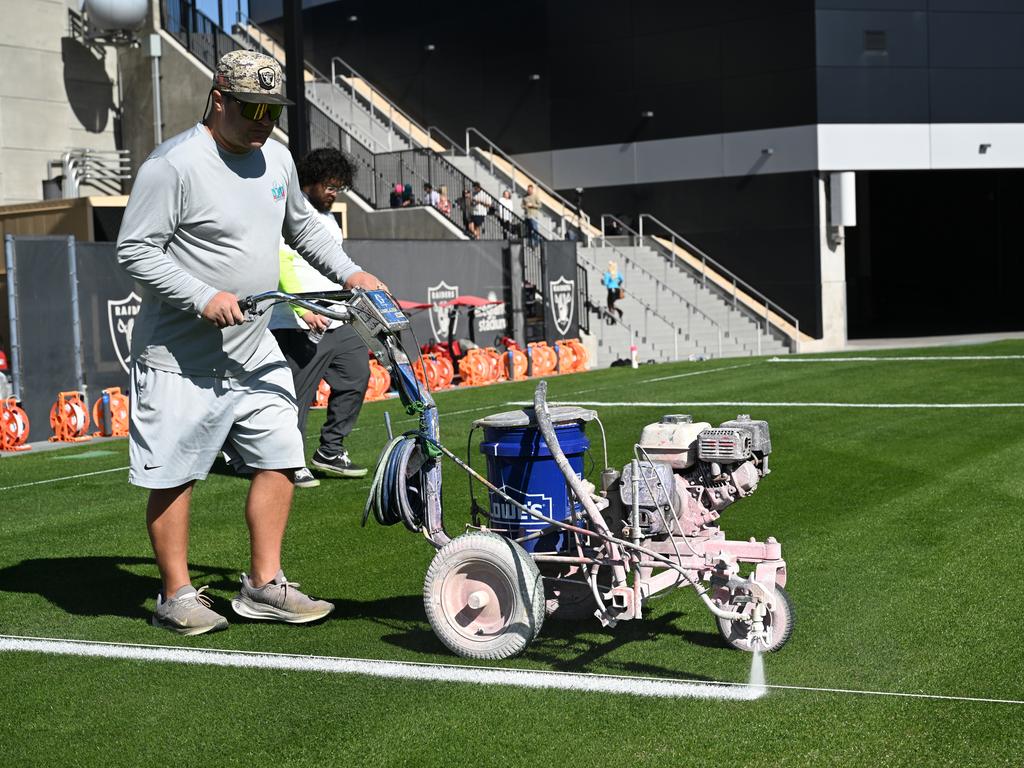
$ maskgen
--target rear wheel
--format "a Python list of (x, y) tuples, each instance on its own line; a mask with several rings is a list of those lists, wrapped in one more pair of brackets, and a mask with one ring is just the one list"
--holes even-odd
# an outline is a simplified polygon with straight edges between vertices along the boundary
[(522, 652), (540, 631), (545, 613), (544, 591), (541, 574), (532, 558), (517, 543), (492, 533), (472, 532), (455, 538), (437, 552), (428, 570), (424, 586), (424, 601), (427, 617), (436, 636), (456, 654), (467, 658), (494, 659), (508, 658)]
[[(765, 617), (765, 627), (770, 630), (770, 640), (768, 646), (761, 648), (762, 651), (771, 652), (780, 649), (788, 640), (792, 632), (794, 621), (794, 614), (790, 600), (782, 587), (776, 586), (774, 598)], [(748, 636), (750, 625), (746, 622), (716, 618), (719, 632), (729, 645), (739, 650), (750, 652), (754, 650)], [(731, 611), (738, 611), (745, 607), (745, 600), (723, 603), (722, 608)], [(750, 596), (741, 591), (736, 595), (742, 599)]]

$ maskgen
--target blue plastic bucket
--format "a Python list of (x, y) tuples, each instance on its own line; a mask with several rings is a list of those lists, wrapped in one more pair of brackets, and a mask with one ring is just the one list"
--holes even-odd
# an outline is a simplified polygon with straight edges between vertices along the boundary
[[(484, 438), (479, 451), (486, 456), (488, 480), (518, 502), (550, 518), (561, 521), (570, 519), (580, 506), (578, 501), (571, 501), (572, 494), (562, 473), (547, 447), (539, 430), (533, 422), (525, 426), (492, 426), (487, 423), (506, 414), (500, 414), (477, 421), (484, 426)], [(541, 530), (548, 525), (517, 508), (495, 492), (489, 492), (490, 528), (497, 533), (515, 539)], [(584, 454), (591, 447), (584, 430), (584, 421), (578, 419), (555, 424), (556, 437), (573, 471), (582, 479), (584, 468)], [(556, 531), (521, 544), (529, 552), (559, 552), (566, 543), (566, 532)]]

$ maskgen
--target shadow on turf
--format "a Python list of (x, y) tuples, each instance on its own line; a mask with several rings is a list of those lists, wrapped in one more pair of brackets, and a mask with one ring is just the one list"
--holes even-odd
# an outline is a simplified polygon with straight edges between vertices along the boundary
[[(593, 665), (605, 673), (667, 677), (684, 677), (694, 680), (713, 680), (708, 677), (692, 672), (645, 662), (638, 658), (627, 661), (609, 660), (604, 657), (625, 646), (635, 644), (639, 655), (646, 646), (667, 636), (678, 638), (680, 642), (710, 648), (727, 649), (729, 645), (716, 633), (678, 630), (673, 624), (683, 613), (671, 612), (655, 618), (632, 622), (623, 622), (614, 628), (601, 628), (595, 620), (575, 621), (546, 621), (539, 636), (526, 650), (524, 658), (544, 664), (557, 671), (580, 672)], [(422, 615), (422, 599), (419, 595), (364, 603), (340, 600), (332, 619), (348, 617), (380, 620), (386, 616), (394, 619), (395, 633), (382, 636), (383, 641), (407, 651), (436, 655), (452, 654), (422, 621), (411, 622), (408, 617)]]
[[(0, 591), (38, 594), (59, 608), (73, 615), (86, 616), (114, 615), (134, 618), (150, 616), (150, 612), (145, 606), (147, 600), (152, 600), (162, 586), (158, 577), (136, 574), (132, 569), (140, 566), (156, 571), (152, 558), (95, 556), (91, 557), (29, 559), (0, 571)], [(189, 567), (195, 584), (209, 584), (211, 589), (232, 590), (237, 589), (237, 571), (191, 563)]]

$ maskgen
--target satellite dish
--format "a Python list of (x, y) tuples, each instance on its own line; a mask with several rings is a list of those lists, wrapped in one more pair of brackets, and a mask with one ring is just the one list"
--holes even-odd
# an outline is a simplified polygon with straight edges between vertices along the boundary
[(149, 8), (149, 0), (84, 0), (84, 8), (89, 24), (89, 37), (108, 40), (115, 43), (121, 41), (127, 42), (133, 39), (132, 31), (137, 29), (145, 22)]

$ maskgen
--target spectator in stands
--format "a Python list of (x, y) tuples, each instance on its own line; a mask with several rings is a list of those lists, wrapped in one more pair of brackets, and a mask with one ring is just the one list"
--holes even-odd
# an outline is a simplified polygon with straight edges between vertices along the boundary
[(430, 183), (423, 183), (423, 204), (433, 207), (438, 207), (439, 200), (440, 196), (438, 192), (434, 189)]
[(448, 195), (448, 191), (446, 186), (443, 185), (439, 187), (439, 194), (436, 206), (441, 213), (448, 217), (451, 216), (452, 205)]
[(143, 297), (132, 338), (129, 483), (149, 490), (145, 520), (162, 582), (151, 624), (185, 636), (228, 628), (227, 620), (209, 607), (212, 601), (191, 585), (188, 554), (190, 509), (195, 483), (207, 476), (224, 442), (254, 470), (244, 512), (249, 531), (251, 563), (231, 608), (244, 617), (299, 623), (323, 619), (335, 606), (303, 595), (281, 570), (281, 549), (292, 500), (294, 470), (304, 465), (303, 446), (296, 424), (297, 408), (289, 369), (267, 328), (268, 316), (246, 322), (238, 297), (275, 289), (279, 275), (278, 244), (282, 236), (322, 272), (347, 287), (378, 288), (381, 282), (352, 262), (303, 199), (295, 165), (285, 146), (268, 139), (287, 101), (280, 67), (271, 56), (238, 49), (222, 56), (217, 64), (204, 120), (158, 146), (139, 169), (124, 215), (117, 247), (117, 262), (142, 288)]
[[(308, 412), (322, 378), (330, 387), (326, 420), (320, 432), (319, 446), (311, 459), (312, 466), (321, 472), (337, 477), (356, 478), (365, 476), (368, 470), (352, 461), (343, 442), (354, 426), (362, 406), (370, 373), (366, 345), (353, 327), (303, 309), (293, 309), (286, 304), (276, 304), (273, 309), (270, 327), (292, 372), (298, 404), (298, 424), (300, 433), (304, 438)], [(351, 186), (356, 166), (341, 152), (332, 148), (322, 148), (309, 153), (298, 163), (298, 176), (303, 196), (341, 248), (344, 238), (331, 209), (338, 191)], [(280, 247), (280, 290), (291, 293), (340, 290), (341, 286), (319, 273), (282, 240)], [(304, 488), (318, 486), (319, 482), (307, 467), (295, 472), (295, 486)], [(321, 336), (318, 342), (312, 339), (311, 333)]]
[(472, 214), (470, 224), (470, 232), (473, 238), (479, 239), (482, 233), (485, 219), (487, 215), (493, 206), (493, 202), (488, 194), (482, 190), (480, 183), (477, 181), (472, 182)]
[(414, 193), (413, 188), (411, 184), (405, 184), (401, 197), (402, 202), (401, 203), (402, 207), (407, 207), (415, 204)]
[(471, 227), (472, 221), (472, 213), (473, 205), (472, 192), (468, 189), (464, 189), (462, 196), (459, 201), (462, 210), (463, 228), (468, 231), (471, 237), (475, 237), (474, 233)]
[(396, 183), (389, 197), (389, 203), (391, 208), (397, 208), (402, 207), (402, 198), (404, 190), (404, 185), (400, 183)]
[(502, 197), (498, 199), (497, 215), (506, 239), (512, 236), (512, 228), (514, 216), (514, 203), (510, 189), (505, 189), (502, 193)]
[(607, 318), (609, 323), (614, 323), (615, 319), (612, 313), (617, 311), (619, 320), (622, 319), (623, 313), (620, 308), (615, 307), (615, 302), (624, 297), (623, 279), (617, 268), (617, 263), (613, 260), (608, 261), (608, 270), (602, 275), (602, 282), (607, 290)]
[(532, 247), (537, 247), (540, 241), (539, 220), (541, 204), (532, 184), (527, 186), (527, 193), (523, 200), (523, 205), (527, 234), (527, 240)]

